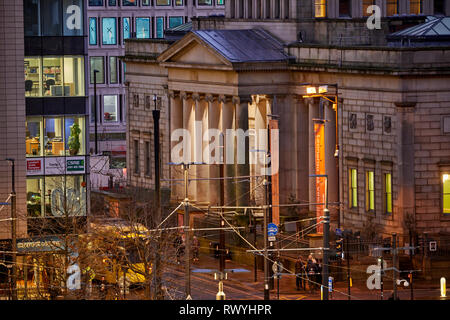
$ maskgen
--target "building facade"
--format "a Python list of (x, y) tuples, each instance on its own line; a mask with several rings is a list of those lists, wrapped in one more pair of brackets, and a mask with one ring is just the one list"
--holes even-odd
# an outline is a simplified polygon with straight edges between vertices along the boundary
[[(256, 130), (268, 127), (272, 114), (279, 121), (279, 202), (284, 205), (291, 199), (309, 205), (308, 210), (320, 216), (323, 208), (315, 204), (324, 199), (320, 181), (309, 177), (318, 173), (327, 174), (332, 227), (361, 232), (362, 237), (389, 237), (393, 231), (400, 234), (406, 242), (410, 231), (416, 234), (448, 235), (450, 231), (449, 210), (449, 150), (448, 120), (450, 113), (448, 70), (448, 47), (427, 47), (426, 42), (420, 47), (391, 46), (388, 35), (403, 24), (403, 28), (426, 21), (426, 17), (411, 10), (415, 2), (398, 1), (400, 12), (408, 14), (382, 18), (380, 30), (370, 30), (361, 16), (339, 17), (329, 8), (329, 17), (315, 17), (312, 11), (305, 17), (310, 2), (264, 1), (262, 7), (253, 5), (256, 1), (228, 1), (225, 18), (201, 18), (193, 20), (193, 31), (167, 48), (154, 42), (129, 42), (126, 49), (127, 75), (131, 90), (138, 87), (150, 96), (154, 93), (163, 95), (161, 109), (169, 115), (163, 119), (164, 155), (173, 162), (187, 137), (173, 136), (175, 129), (183, 128), (190, 132), (190, 162), (206, 162), (218, 152), (197, 157), (196, 149), (205, 147), (201, 134), (210, 128), (219, 130), (226, 143), (226, 129), (250, 129), (250, 136), (245, 144), (245, 166), (240, 162), (236, 147), (231, 152), (234, 163), (225, 166), (224, 203), (230, 206), (243, 206), (254, 203), (262, 204), (260, 162), (250, 162), (255, 149), (267, 149), (267, 144), (261, 143)], [(145, 109), (130, 105), (128, 166), (134, 170), (127, 175), (131, 185), (152, 185), (151, 177), (144, 175), (147, 157), (144, 125), (140, 120)], [(215, 206), (219, 201), (219, 165), (190, 166), (189, 201)], [(170, 183), (173, 199), (179, 202), (184, 199), (183, 177), (180, 167), (170, 166)], [(437, 19), (448, 4), (422, 1), (423, 14), (436, 13)], [(333, 35), (358, 26), (341, 45), (337, 46)], [(254, 8), (263, 8), (262, 16), (248, 17)], [(353, 5), (362, 6), (362, 1), (352, 1)], [(273, 55), (259, 56), (273, 49)], [(330, 6), (335, 2), (323, 2)], [(381, 7), (391, 4), (383, 2)]]
[[(90, 149), (95, 153), (95, 130), (97, 130), (97, 152), (109, 157), (109, 170), (103, 169), (100, 174), (112, 176), (116, 182), (124, 183), (126, 179), (126, 171), (118, 170), (126, 167), (126, 137), (127, 107), (130, 98), (126, 94), (125, 65), (120, 58), (124, 55), (125, 39), (159, 39), (164, 38), (164, 31), (190, 21), (192, 17), (216, 15), (224, 15), (224, 0), (205, 0), (193, 2), (192, 0), (159, 0), (113, 1), (101, 0), (99, 1), (88, 1), (89, 47), (89, 65), (90, 107), (91, 112), (90, 125), (91, 139)], [(105, 179), (99, 178), (94, 186), (96, 188), (106, 186), (101, 181)], [(142, 104), (146, 103), (145, 96), (141, 94), (139, 98)], [(94, 70), (98, 70), (95, 87), (94, 86)], [(94, 103), (94, 87), (97, 95), (97, 104)], [(95, 107), (97, 107), (97, 117), (95, 117)], [(97, 120), (97, 129), (94, 127)]]

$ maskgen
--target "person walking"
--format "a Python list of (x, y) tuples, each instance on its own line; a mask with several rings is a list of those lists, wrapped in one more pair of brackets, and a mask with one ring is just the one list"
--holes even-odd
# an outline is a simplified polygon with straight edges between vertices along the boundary
[(299, 255), (296, 261), (295, 265), (296, 283), (296, 289), (297, 291), (301, 289), (299, 288), (305, 288), (305, 282), (303, 279), (303, 271), (305, 267), (300, 255)]
[(317, 262), (311, 253), (308, 257), (306, 268), (306, 271), (308, 275), (309, 280), (310, 280), (309, 284), (309, 288), (311, 293), (315, 293), (314, 292), (317, 286), (317, 279), (318, 269)]

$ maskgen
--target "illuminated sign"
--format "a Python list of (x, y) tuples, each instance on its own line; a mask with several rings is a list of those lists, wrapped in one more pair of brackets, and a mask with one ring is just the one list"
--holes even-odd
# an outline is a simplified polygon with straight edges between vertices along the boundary
[(43, 159), (41, 158), (35, 159), (37, 158), (32, 158), (34, 159), (27, 159), (26, 164), (27, 171), (27, 175), (42, 175), (43, 173)]
[[(325, 174), (325, 162), (324, 155), (325, 151), (324, 140), (324, 124), (320, 122), (314, 123), (315, 143), (315, 174), (320, 175)], [(316, 203), (325, 203), (325, 182), (323, 177), (316, 177)], [(318, 218), (323, 216), (324, 210), (324, 205), (316, 205), (316, 214)], [(323, 228), (320, 223), (317, 228), (317, 232), (320, 233), (322, 232)]]

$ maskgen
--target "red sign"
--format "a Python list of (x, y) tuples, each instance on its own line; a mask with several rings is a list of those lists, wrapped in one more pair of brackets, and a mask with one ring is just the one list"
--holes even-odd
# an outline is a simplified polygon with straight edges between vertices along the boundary
[(38, 160), (27, 160), (27, 173), (40, 172), (42, 169), (42, 160), (40, 159)]

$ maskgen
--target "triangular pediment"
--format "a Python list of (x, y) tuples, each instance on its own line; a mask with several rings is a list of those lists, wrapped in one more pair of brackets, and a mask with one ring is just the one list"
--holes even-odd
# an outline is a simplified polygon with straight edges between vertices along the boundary
[(225, 58), (207, 44), (192, 33), (190, 33), (178, 41), (161, 54), (158, 58), (158, 61), (162, 63), (167, 63), (173, 65), (200, 65), (214, 67), (231, 67), (232, 64)]

